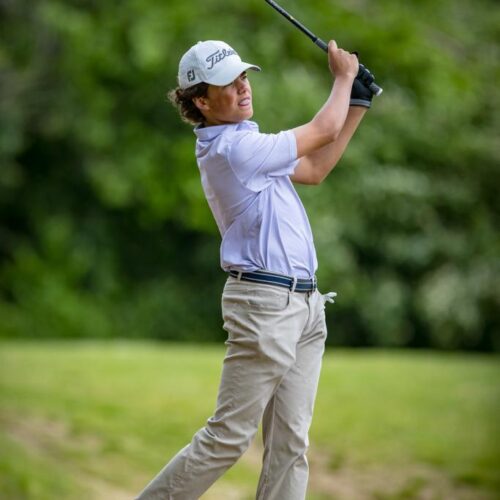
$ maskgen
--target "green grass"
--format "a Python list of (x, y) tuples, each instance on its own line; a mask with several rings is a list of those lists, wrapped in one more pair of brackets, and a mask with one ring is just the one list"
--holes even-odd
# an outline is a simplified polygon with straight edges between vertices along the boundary
[[(223, 355), (223, 347), (129, 342), (52, 342), (38, 343), (0, 342), (0, 498), (10, 500), (131, 499), (177, 450), (186, 444), (212, 413)], [(329, 350), (325, 357), (311, 435), (311, 463), (310, 500), (373, 498), (378, 499), (500, 499), (500, 359), (495, 356), (398, 351), (365, 351)], [(259, 441), (203, 498), (248, 500), (253, 498), (259, 471)]]

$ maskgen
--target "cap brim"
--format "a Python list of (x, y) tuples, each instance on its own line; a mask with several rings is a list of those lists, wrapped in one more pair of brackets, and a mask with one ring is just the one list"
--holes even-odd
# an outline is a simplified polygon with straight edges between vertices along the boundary
[(213, 76), (209, 81), (205, 82), (213, 85), (222, 86), (227, 85), (234, 81), (240, 74), (250, 69), (256, 71), (261, 71), (261, 68), (258, 66), (246, 63), (239, 61), (235, 61), (234, 63), (226, 65), (223, 71), (218, 74)]

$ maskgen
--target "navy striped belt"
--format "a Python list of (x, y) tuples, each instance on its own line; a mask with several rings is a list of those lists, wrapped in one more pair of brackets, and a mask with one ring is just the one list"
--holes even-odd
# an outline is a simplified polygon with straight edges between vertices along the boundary
[(297, 278), (292, 277), (267, 271), (263, 271), (259, 270), (251, 272), (241, 272), (233, 270), (229, 270), (229, 275), (240, 280), (277, 286), (289, 289), (293, 291), (306, 293), (305, 292), (315, 291), (317, 288), (317, 281), (315, 276), (309, 279)]

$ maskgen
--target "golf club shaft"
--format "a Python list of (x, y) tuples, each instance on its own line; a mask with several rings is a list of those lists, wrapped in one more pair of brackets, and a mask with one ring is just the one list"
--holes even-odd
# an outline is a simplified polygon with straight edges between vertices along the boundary
[[(328, 45), (292, 16), (284, 9), (273, 0), (264, 0), (301, 31), (312, 40), (315, 44), (326, 52), (328, 52)], [(375, 96), (379, 96), (384, 90), (374, 82), (369, 83), (369, 88)], [(358, 77), (362, 77), (365, 75), (369, 74), (365, 66), (360, 63), (359, 68)]]

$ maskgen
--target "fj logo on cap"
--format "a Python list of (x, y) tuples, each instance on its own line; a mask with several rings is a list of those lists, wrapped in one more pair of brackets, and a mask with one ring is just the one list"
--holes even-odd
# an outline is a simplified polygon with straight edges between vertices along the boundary
[(195, 79), (195, 74), (194, 70), (189, 70), (187, 73), (187, 78), (189, 82), (194, 81)]
[(237, 55), (236, 51), (232, 50), (222, 49), (223, 50), (218, 50), (214, 53), (210, 55), (206, 58), (206, 62), (209, 64), (207, 68), (209, 70), (213, 68), (216, 64), (220, 62), (227, 57), (233, 55)]

